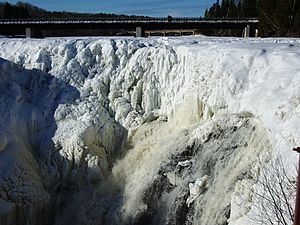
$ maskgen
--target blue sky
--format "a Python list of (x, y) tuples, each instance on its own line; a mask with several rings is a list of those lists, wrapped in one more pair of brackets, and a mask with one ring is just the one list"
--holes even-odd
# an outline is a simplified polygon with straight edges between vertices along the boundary
[[(60, 11), (65, 10), (65, 11), (88, 12), (101, 12), (110, 13), (143, 15), (164, 17), (168, 15), (182, 17), (198, 17), (204, 14), (205, 9), (209, 7), (216, 0), (147, 0), (102, 0), (27, 0), (23, 0), (39, 7), (49, 10), (54, 11), (52, 10)], [(15, 3), (18, 1), (12, 0), (7, 1), (11, 3)]]

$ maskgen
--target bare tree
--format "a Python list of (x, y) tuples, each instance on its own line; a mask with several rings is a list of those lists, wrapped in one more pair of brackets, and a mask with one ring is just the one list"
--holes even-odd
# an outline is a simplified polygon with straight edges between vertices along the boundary
[(289, 225), (293, 224), (294, 216), (294, 206), (296, 193), (297, 179), (296, 175), (292, 175), (281, 158), (277, 158), (277, 159), (265, 166), (260, 167), (262, 172), (256, 180), (257, 184), (252, 189), (254, 201), (254, 215), (251, 215), (250, 219), (254, 221), (262, 224), (279, 225)]

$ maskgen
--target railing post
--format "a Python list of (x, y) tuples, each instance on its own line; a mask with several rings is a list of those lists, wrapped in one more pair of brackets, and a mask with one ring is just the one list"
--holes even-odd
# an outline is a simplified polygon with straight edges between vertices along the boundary
[[(299, 158), (298, 168), (297, 183), (297, 188), (296, 199), (294, 215), (294, 225), (300, 225), (300, 155)], [(299, 153), (300, 153), (300, 147), (296, 147), (298, 148), (294, 148), (293, 150)]]

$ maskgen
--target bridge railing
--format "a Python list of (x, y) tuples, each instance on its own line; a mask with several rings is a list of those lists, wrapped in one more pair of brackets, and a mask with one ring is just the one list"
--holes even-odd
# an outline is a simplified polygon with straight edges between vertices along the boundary
[(136, 18), (121, 18), (117, 19), (107, 18), (95, 18), (97, 19), (91, 18), (71, 18), (63, 19), (53, 18), (31, 19), (0, 19), (0, 24), (41, 24), (52, 23), (56, 24), (61, 23), (198, 23), (196, 22), (203, 23), (258, 23), (258, 18), (210, 18), (194, 17), (192, 18), (142, 18), (144, 19)]

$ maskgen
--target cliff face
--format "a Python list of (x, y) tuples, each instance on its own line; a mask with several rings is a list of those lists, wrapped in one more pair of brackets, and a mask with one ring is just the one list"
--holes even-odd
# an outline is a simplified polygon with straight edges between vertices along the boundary
[(258, 224), (245, 216), (255, 212), (252, 206), (254, 199), (252, 190), (266, 161), (272, 160), (279, 156), (285, 158), (287, 163), (296, 163), (296, 156), (290, 153), (290, 148), (300, 145), (299, 126), (294, 125), (299, 122), (300, 88), (299, 41), (279, 39), (258, 40), (218, 39), (197, 37), (176, 39), (159, 38), (155, 39), (64, 39), (32, 40), (0, 39), (0, 111), (0, 224), (194, 224)]

